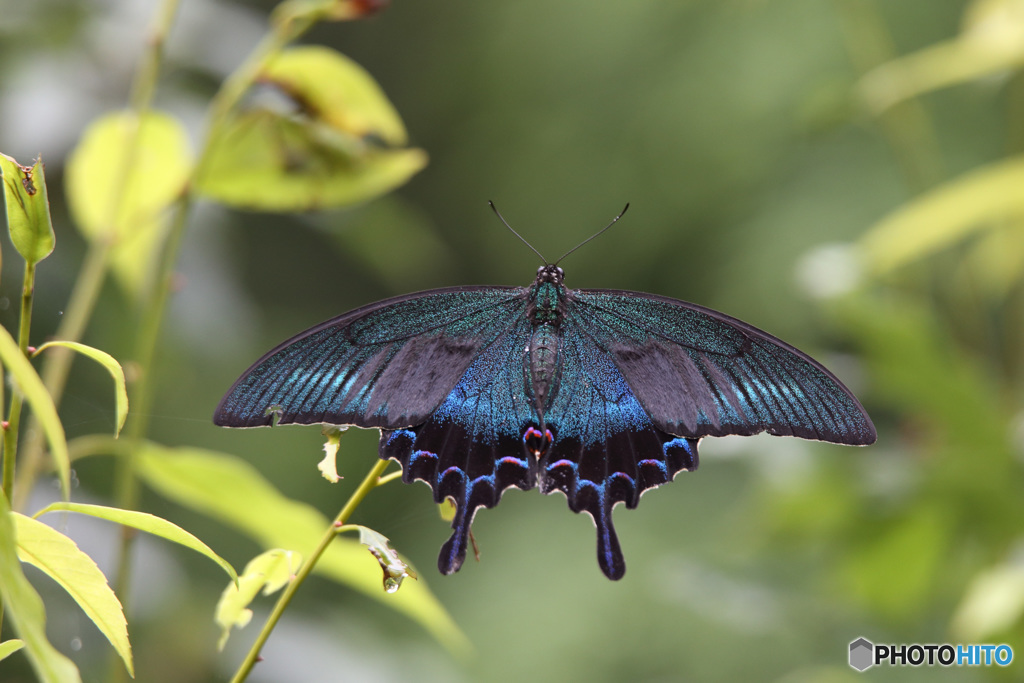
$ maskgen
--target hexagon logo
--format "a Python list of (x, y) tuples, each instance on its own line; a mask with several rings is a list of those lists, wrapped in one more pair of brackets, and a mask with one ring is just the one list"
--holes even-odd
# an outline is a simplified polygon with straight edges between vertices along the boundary
[(858, 671), (862, 672), (873, 666), (873, 644), (865, 638), (861, 637), (849, 643), (849, 665)]

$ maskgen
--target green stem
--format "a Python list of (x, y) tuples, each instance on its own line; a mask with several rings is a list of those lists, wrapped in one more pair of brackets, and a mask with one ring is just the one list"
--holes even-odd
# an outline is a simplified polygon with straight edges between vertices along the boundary
[[(61, 323), (56, 332), (55, 338), (70, 341), (77, 341), (81, 339), (105, 279), (110, 249), (109, 241), (103, 240), (91, 244), (74, 286)], [(44, 465), (44, 452), (45, 438), (37, 418), (33, 416), (26, 438), (22, 465), (11, 504), (14, 510), (22, 509), (33, 486)], [(56, 406), (59, 405), (74, 355), (70, 349), (56, 347), (49, 353), (42, 372), (42, 379)]]
[[(279, 24), (255, 49), (247, 59), (225, 82), (212, 101), (205, 140), (188, 187), (176, 204), (168, 237), (164, 245), (154, 287), (143, 306), (144, 314), (137, 343), (135, 357), (140, 369), (140, 376), (133, 388), (132, 405), (128, 434), (134, 442), (141, 443), (147, 433), (151, 412), (155, 358), (161, 330), (174, 279), (174, 268), (177, 262), (197, 184), (201, 183), (213, 147), (212, 143), (239, 101), (257, 77), (268, 59), (309, 28), (312, 22)], [(137, 509), (139, 496), (139, 485), (135, 470), (135, 454), (133, 450), (115, 464), (115, 498), (118, 508)], [(118, 563), (119, 569), (114, 589), (127, 610), (127, 590), (131, 576), (131, 548), (135, 535), (126, 528), (121, 538)]]
[(261, 651), (274, 628), (300, 586), (311, 572), (324, 552), (337, 535), (347, 520), (369, 492), (392, 477), (380, 478), (391, 461), (379, 460), (370, 471), (325, 532), (314, 552), (305, 560), (293, 580), (289, 582), (248, 653), (232, 680), (232, 683), (241, 683), (245, 681), (259, 657)]
[[(110, 205), (110, 214), (105, 221), (111, 237), (98, 239), (91, 242), (84, 262), (72, 291), (65, 315), (56, 333), (56, 338), (68, 341), (79, 341), (84, 333), (106, 278), (114, 239), (128, 182), (135, 169), (142, 120), (151, 107), (164, 56), (164, 46), (177, 12), (180, 0), (163, 0), (148, 38), (141, 65), (133, 81), (130, 104), (134, 117), (134, 126), (126, 135), (124, 152), (115, 169), (115, 192)], [(26, 456), (15, 499), (11, 501), (14, 509), (20, 509), (43, 466), (44, 435), (34, 417), (25, 450)], [(60, 403), (74, 355), (69, 349), (55, 349), (47, 360), (42, 378), (56, 406)]]
[[(937, 183), (944, 175), (943, 164), (931, 119), (923, 105), (918, 100), (908, 100), (892, 107), (877, 117), (880, 130), (893, 153), (910, 188), (918, 193)], [(837, 8), (848, 54), (856, 69), (863, 74), (896, 56), (892, 38), (874, 0), (837, 0)]]
[[(2, 488), (4, 496), (10, 501), (13, 491), (18, 434), (23, 398), (18, 392), (12, 392), (9, 412), (3, 438), (3, 475)], [(34, 288), (35, 264), (30, 262), (26, 262), (24, 275), (19, 326), (19, 347), (22, 353), (28, 356), (27, 351), (30, 331)]]
[[(2, 494), (9, 502), (12, 496), (16, 462), (17, 442), (23, 398), (19, 392), (12, 392), (7, 424), (3, 430), (3, 467)], [(19, 350), (28, 357), (28, 345), (30, 334), (34, 289), (35, 263), (26, 262), (24, 274), (19, 325)], [(0, 631), (1, 633), (4, 612), (2, 601), (0, 601)]]

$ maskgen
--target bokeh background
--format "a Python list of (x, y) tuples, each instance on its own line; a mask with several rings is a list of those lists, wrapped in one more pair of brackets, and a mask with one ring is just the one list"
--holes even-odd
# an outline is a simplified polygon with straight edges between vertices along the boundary
[[(244, 456), (284, 493), (333, 515), (376, 456), (376, 432), (353, 430), (342, 438), (339, 484), (330, 485), (315, 470), (323, 440), (315, 427), (244, 431), (216, 429), (209, 419), (221, 394), (256, 357), (293, 333), (360, 305), (417, 289), (465, 284), (527, 285), (539, 260), (495, 220), (487, 199), (550, 260), (601, 228), (629, 201), (632, 208), (615, 228), (564, 261), (568, 286), (633, 289), (699, 302), (766, 329), (822, 360), (860, 396), (880, 431), (877, 445), (856, 449), (766, 436), (703, 441), (701, 469), (646, 495), (638, 509), (615, 514), (629, 569), (622, 582), (608, 582), (597, 568), (591, 520), (570, 513), (562, 497), (512, 490), (473, 525), (483, 558), (450, 578), (437, 575), (434, 558), (448, 532), (425, 486), (392, 484), (371, 494), (356, 519), (390, 537), (473, 642), (473, 655), (456, 657), (417, 625), (362, 594), (317, 577), (302, 587), (251, 681), (860, 680), (847, 663), (847, 645), (859, 635), (880, 643), (1007, 642), (1024, 658), (1024, 577), (1022, 460), (1024, 380), (1024, 175), (1011, 164), (1024, 148), (1024, 3), (1008, 0), (692, 0), (673, 2), (399, 1), (369, 20), (316, 26), (302, 41), (333, 46), (363, 65), (380, 83), (431, 162), (398, 191), (348, 210), (285, 214), (242, 212), (200, 202), (191, 215), (159, 356), (150, 437), (164, 444), (199, 446)], [(86, 247), (68, 217), (62, 183), (65, 160), (92, 118), (125, 105), (155, 1), (7, 2), (0, 11), (0, 150), (23, 161), (44, 155), (57, 236), (57, 251), (38, 267), (33, 343), (57, 329)], [(213, 682), (230, 676), (273, 602), (258, 600), (254, 622), (218, 655), (212, 612), (225, 580), (212, 563), (146, 538), (136, 549), (138, 567), (129, 622), (139, 681)], [(210, 95), (262, 37), (272, 2), (183, 0), (154, 105), (185, 120), (196, 144)], [(30, 575), (47, 599), (51, 639), (94, 681), (104, 680), (109, 646), (75, 606), (39, 573)], [(70, 437), (109, 430), (113, 420), (109, 381), (101, 370), (77, 362), (61, 411)], [(146, 490), (142, 508), (175, 520), (241, 568), (259, 549), (232, 529)], [(130, 297), (110, 281), (89, 327), (85, 341), (129, 361), (138, 317)], [(109, 528), (66, 517), (56, 522), (111, 573), (116, 536)], [(1007, 669), (877, 669), (877, 680), (1020, 678), (1018, 661)], [(110, 501), (112, 463), (99, 457), (76, 465), (76, 500)], [(13, 327), (20, 276), (14, 258), (5, 258), (0, 319)], [(5, 680), (31, 680), (12, 657), (0, 667)]]

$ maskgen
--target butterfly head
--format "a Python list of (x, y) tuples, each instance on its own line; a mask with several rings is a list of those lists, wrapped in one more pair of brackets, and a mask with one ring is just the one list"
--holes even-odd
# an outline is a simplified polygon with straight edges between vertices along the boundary
[(564, 273), (562, 269), (555, 265), (544, 265), (537, 270), (537, 282), (542, 283), (546, 282), (560, 285), (563, 283)]

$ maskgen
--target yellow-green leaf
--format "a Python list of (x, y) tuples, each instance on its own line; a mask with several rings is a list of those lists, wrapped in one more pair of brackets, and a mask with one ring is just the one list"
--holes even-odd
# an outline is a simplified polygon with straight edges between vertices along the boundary
[(337, 454), (340, 446), (340, 441), (341, 435), (349, 428), (346, 426), (324, 425), (322, 429), (322, 433), (327, 439), (323, 448), (325, 453), (324, 457), (317, 466), (323, 477), (332, 483), (337, 483), (341, 478), (337, 472), (336, 461)]
[(20, 166), (13, 158), (0, 154), (0, 172), (2, 176), (8, 225), (12, 242), (19, 253), (27, 262), (35, 264), (48, 256), (54, 250), (55, 238), (51, 221), (42, 159), (37, 159), (31, 167)]
[(904, 205), (877, 223), (864, 237), (861, 243), (866, 252), (866, 261), (877, 273), (883, 273), (959, 240), (974, 231), (988, 227), (1001, 219), (1024, 216), (1024, 157), (1017, 157), (980, 168), (926, 193)]
[(25, 646), (25, 651), (40, 683), (80, 683), (80, 677), (77, 669), (71, 661), (56, 650), (48, 641), (45, 630), (46, 618), (43, 602), (24, 575), (18, 556), (13, 515), (9, 508), (6, 497), (0, 493), (0, 592), (6, 616)]
[(0, 360), (11, 374), (43, 428), (58, 475), (62, 494), (65, 500), (69, 498), (70, 486), (70, 463), (65, 434), (52, 399), (35, 370), (21, 351), (18, 345), (5, 328), (0, 327)]
[(353, 61), (335, 50), (321, 46), (301, 46), (282, 51), (266, 64), (260, 76), (261, 80), (275, 84), (303, 105), (309, 115), (339, 130), (359, 137), (374, 136), (394, 146), (404, 145), (407, 140), (406, 130), (399, 115), (380, 87), (368, 72)]
[(379, 563), (383, 573), (383, 588), (388, 593), (394, 593), (400, 588), (404, 579), (408, 577), (416, 579), (416, 574), (391, 546), (388, 538), (372, 529), (361, 525), (355, 525), (358, 529), (361, 543), (367, 546), (369, 551)]
[(217, 563), (235, 581), (239, 580), (232, 565), (218, 555), (204, 543), (193, 535), (169, 521), (148, 513), (97, 505), (65, 502), (58, 502), (50, 505), (36, 513), (35, 517), (54, 511), (65, 511), (88, 515), (140, 530), (181, 545), (202, 554)]
[(109, 641), (122, 659), (129, 674), (134, 676), (131, 648), (128, 638), (127, 627), (121, 604), (107, 582), (106, 578), (89, 556), (80, 550), (71, 539), (52, 528), (32, 518), (13, 512), (13, 517), (18, 555), (21, 560), (38, 568), (59, 584), (77, 603)]
[(858, 86), (862, 98), (870, 110), (879, 113), (899, 102), (930, 91), (964, 82), (1024, 65), (1024, 5), (1018, 0), (983, 0), (973, 4), (966, 17), (965, 29), (957, 38), (936, 44), (881, 65), (865, 75)]
[(263, 595), (269, 595), (279, 590), (291, 580), (302, 563), (302, 556), (295, 552), (281, 549), (272, 549), (259, 555), (248, 563), (236, 583), (230, 583), (223, 592), (215, 610), (215, 621), (221, 628), (222, 632), (218, 644), (218, 650), (223, 650), (228, 639), (232, 627), (242, 629), (251, 621), (252, 612), (248, 607), (262, 588)]
[(421, 149), (385, 149), (320, 123), (288, 117), (267, 110), (253, 110), (235, 117), (215, 136), (202, 176), (197, 179), (197, 190), (209, 198), (241, 208), (269, 211), (304, 211), (345, 206), (366, 201), (400, 186), (426, 165), (427, 157)]
[(982, 641), (1005, 631), (1019, 621), (1024, 613), (1024, 567), (1019, 563), (1006, 563), (982, 572), (975, 576), (968, 586), (962, 601), (952, 619), (951, 629), (956, 638), (971, 642)]
[(70, 341), (50, 341), (37, 348), (33, 354), (33, 358), (46, 349), (52, 347), (61, 347), (68, 348), (91, 358), (101, 364), (111, 375), (115, 383), (115, 395), (116, 421), (115, 436), (119, 434), (127, 418), (128, 402), (124, 372), (117, 360), (107, 353), (84, 344)]
[(69, 207), (80, 231), (90, 241), (106, 240), (112, 243), (111, 259), (115, 274), (127, 291), (137, 293), (153, 268), (155, 252), (161, 242), (168, 208), (184, 189), (191, 171), (190, 144), (184, 128), (174, 117), (153, 110), (141, 117), (131, 111), (109, 113), (90, 124), (68, 161), (66, 182)]
[(11, 655), (24, 647), (24, 641), (17, 639), (12, 639), (0, 643), (0, 661)]
[[(167, 448), (147, 443), (137, 454), (137, 472), (146, 483), (167, 498), (226, 523), (255, 539), (264, 548), (293, 548), (307, 556), (315, 548), (330, 522), (312, 506), (286, 498), (245, 461), (230, 455), (194, 448)], [(395, 595), (386, 595), (380, 588), (380, 571), (375, 561), (357, 541), (338, 537), (327, 549), (316, 566), (315, 572), (363, 592), (417, 621), (439, 641), (455, 653), (468, 652), (468, 641), (423, 581), (412, 583)]]

